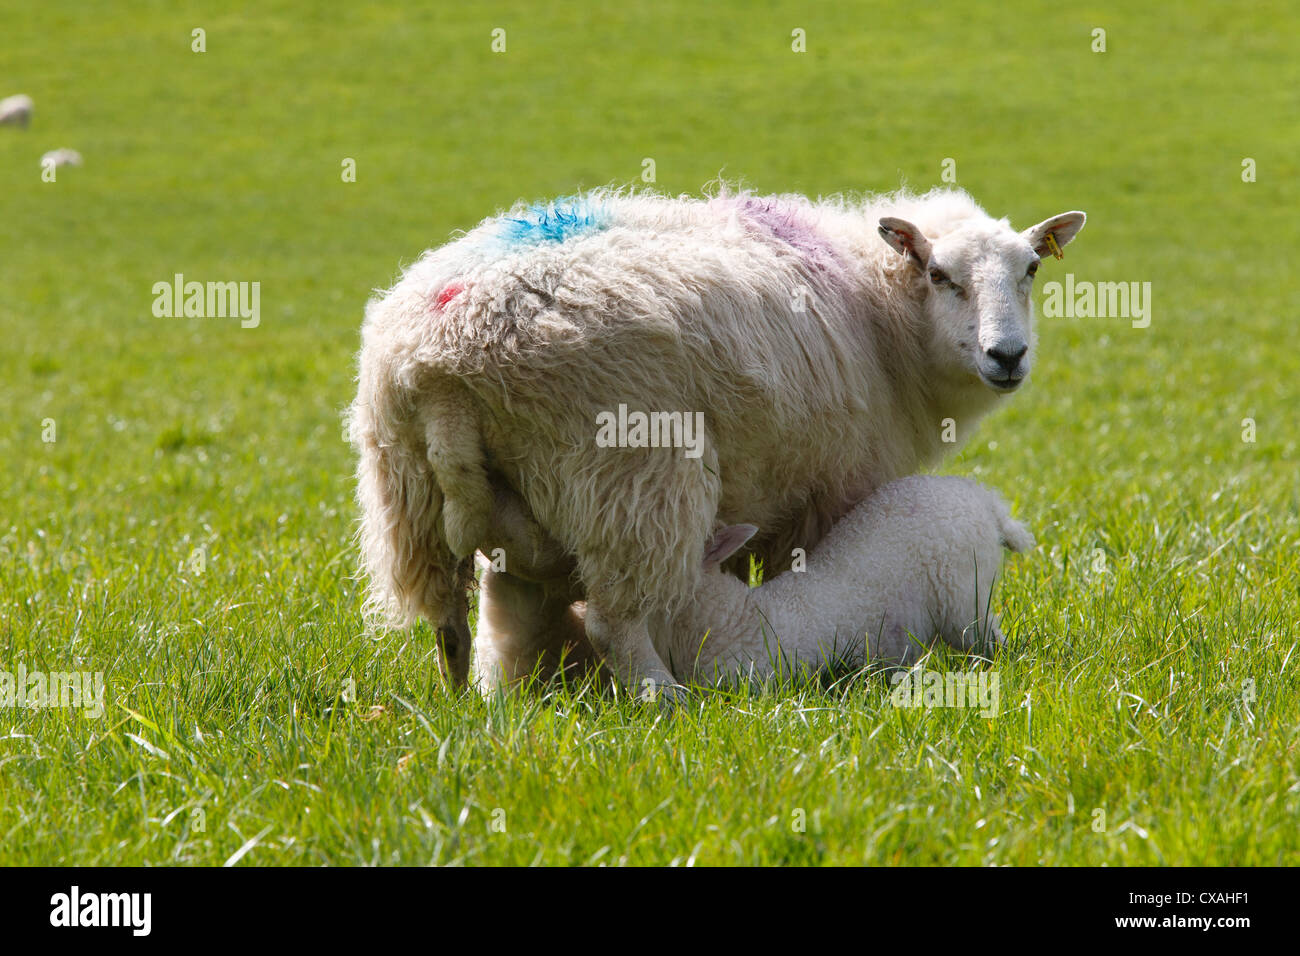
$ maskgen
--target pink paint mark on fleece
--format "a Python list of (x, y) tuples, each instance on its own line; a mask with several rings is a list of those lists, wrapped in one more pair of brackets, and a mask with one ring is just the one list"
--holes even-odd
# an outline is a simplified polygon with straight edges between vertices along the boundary
[(774, 238), (794, 251), (815, 271), (830, 274), (841, 272), (843, 267), (839, 257), (830, 243), (796, 204), (771, 197), (740, 196), (721, 198), (713, 201), (737, 212), (746, 219), (757, 224)]
[(455, 282), (444, 287), (437, 298), (432, 311), (437, 312), (442, 310), (451, 300), (464, 291), (464, 286)]

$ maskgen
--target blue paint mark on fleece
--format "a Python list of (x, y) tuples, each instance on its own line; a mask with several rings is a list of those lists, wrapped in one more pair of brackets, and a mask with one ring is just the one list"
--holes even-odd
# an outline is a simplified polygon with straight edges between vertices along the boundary
[(608, 213), (605, 208), (582, 197), (567, 197), (546, 203), (535, 204), (524, 211), (521, 217), (506, 217), (500, 220), (499, 238), (511, 244), (528, 244), (544, 242), (561, 242), (585, 233), (605, 228), (609, 223)]

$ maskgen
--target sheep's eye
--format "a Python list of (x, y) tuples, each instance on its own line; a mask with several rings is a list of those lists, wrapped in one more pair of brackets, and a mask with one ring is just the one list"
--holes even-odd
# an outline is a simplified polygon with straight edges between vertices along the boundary
[(1033, 278), (1038, 270), (1039, 264), (1038, 260), (1030, 263), (1027, 270), (1027, 275), (1029, 278)]
[(954, 282), (949, 275), (940, 269), (933, 267), (929, 269), (929, 278), (934, 285), (938, 287), (948, 286), (958, 298), (966, 298), (965, 290)]

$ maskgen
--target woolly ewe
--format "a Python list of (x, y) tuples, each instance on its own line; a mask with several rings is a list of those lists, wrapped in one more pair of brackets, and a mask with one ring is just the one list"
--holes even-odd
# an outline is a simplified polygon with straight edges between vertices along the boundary
[[(625, 686), (671, 687), (672, 675), (650, 634), (649, 617), (678, 611), (696, 590), (706, 530), (744, 520), (763, 529), (750, 545), (772, 575), (789, 566), (793, 548), (812, 548), (838, 518), (885, 483), (938, 461), (1026, 379), (1032, 356), (1030, 287), (1040, 257), (1067, 244), (1084, 224), (1083, 213), (1063, 213), (1020, 233), (985, 214), (964, 191), (937, 190), (920, 198), (902, 193), (859, 201), (725, 195), (703, 200), (598, 193), (496, 217), (411, 265), (394, 288), (368, 305), (351, 426), (358, 465), (362, 558), (370, 581), (369, 607), (399, 625), (423, 615), (437, 631), (443, 672), (463, 684), (470, 660), (466, 590), (491, 520), (494, 481), (517, 491), (546, 534), (574, 561), (591, 643)], [(597, 444), (598, 425), (621, 407), (648, 413), (704, 414), (699, 458), (628, 435), (627, 448)], [(517, 579), (515, 600), (545, 605), (548, 583)]]

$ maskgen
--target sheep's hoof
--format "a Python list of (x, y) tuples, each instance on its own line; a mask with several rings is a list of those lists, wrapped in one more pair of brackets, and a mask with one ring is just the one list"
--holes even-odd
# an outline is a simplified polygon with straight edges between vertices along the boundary
[(641, 689), (637, 696), (637, 700), (644, 703), (657, 705), (664, 714), (671, 714), (677, 706), (686, 703), (689, 697), (688, 689), (671, 679), (662, 681), (651, 678), (644, 678), (641, 683)]
[(470, 660), (471, 640), (467, 633), (461, 633), (460, 627), (444, 627), (435, 629), (439, 668), (442, 675), (453, 691), (459, 692), (467, 686)]

